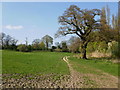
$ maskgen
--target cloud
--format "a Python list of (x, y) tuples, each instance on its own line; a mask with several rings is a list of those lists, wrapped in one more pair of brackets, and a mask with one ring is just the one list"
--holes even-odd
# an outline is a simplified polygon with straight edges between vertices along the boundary
[(16, 30), (23, 29), (23, 26), (21, 25), (14, 26), (12, 25), (6, 25), (5, 28), (11, 30)]

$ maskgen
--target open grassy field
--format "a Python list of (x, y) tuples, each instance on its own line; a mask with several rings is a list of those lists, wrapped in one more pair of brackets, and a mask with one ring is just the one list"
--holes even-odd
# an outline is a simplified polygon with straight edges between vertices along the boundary
[(62, 59), (62, 57), (67, 56), (65, 55), (70, 55), (70, 53), (49, 52), (22, 52), (8, 51), (4, 50), (3, 52), (2, 50), (2, 70), (3, 74), (7, 74), (8, 72), (8, 74), (17, 73), (30, 74), (28, 73), (32, 74), (36, 74), (43, 73), (47, 74), (52, 73), (65, 74), (69, 74), (69, 71), (67, 65)]
[(29, 73), (32, 74), (43, 73), (47, 74), (52, 73), (65, 74), (69, 74), (69, 70), (66, 63), (61, 59), (65, 56), (71, 56), (71, 57), (69, 58), (71, 62), (72, 64), (73, 62), (73, 67), (79, 71), (79, 72), (84, 73), (94, 73), (97, 71), (94, 69), (97, 69), (110, 74), (113, 75), (117, 76), (118, 74), (118, 64), (115, 64), (109, 61), (104, 60), (86, 60), (78, 59), (74, 57), (73, 58), (71, 53), (67, 53), (53, 52), (24, 52), (8, 51), (4, 50), (3, 52), (2, 50), (2, 73), (6, 73), (4, 74), (10, 73), (8, 74), (17, 73), (21, 73), (25, 74)]
[(87, 60), (79, 59), (74, 57), (70, 57), (69, 59), (73, 65), (73, 68), (82, 73), (87, 73), (100, 74), (104, 72), (115, 76), (118, 76), (118, 64), (113, 63), (110, 61), (106, 59), (96, 59), (98, 60), (94, 59)]
[(4, 50), (2, 51), (2, 63), (3, 83), (3, 87), (6, 88), (15, 88), (13, 87), (20, 88), (106, 88), (104, 87), (112, 88), (116, 88), (118, 84), (118, 77), (117, 79), (118, 73), (118, 64), (115, 64), (110, 61), (104, 60), (106, 59), (100, 60), (102, 59), (96, 59), (84, 60), (76, 58), (74, 54), (70, 53), (56, 52), (45, 52), (40, 51), (32, 52), (21, 52)]

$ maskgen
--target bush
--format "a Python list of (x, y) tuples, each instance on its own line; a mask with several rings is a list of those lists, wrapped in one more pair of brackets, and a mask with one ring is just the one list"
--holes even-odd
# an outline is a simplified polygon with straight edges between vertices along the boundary
[(108, 44), (104, 41), (100, 42), (89, 42), (87, 48), (87, 52), (91, 52), (89, 53), (97, 51), (102, 53), (106, 53), (106, 52), (108, 48)]
[(108, 48), (108, 44), (104, 41), (100, 42), (99, 41), (99, 45), (97, 50), (102, 53), (106, 53), (106, 52)]
[(45, 46), (44, 42), (41, 42), (39, 45), (40, 50), (45, 50), (46, 49)]
[(52, 52), (56, 50), (54, 49), (57, 49), (57, 47), (55, 46), (51, 46), (53, 47), (49, 50)]
[(62, 50), (60, 49), (55, 49), (56, 52), (62, 52)]
[(67, 46), (66, 42), (63, 41), (61, 44), (62, 46), (62, 52), (68, 52), (69, 51)]
[(40, 43), (33, 44), (32, 46), (33, 50), (45, 50), (46, 49), (45, 46), (44, 42), (40, 42)]
[(94, 45), (95, 47), (94, 42), (89, 42), (87, 48), (87, 52), (94, 52), (95, 50)]
[(30, 45), (27, 46), (28, 50), (27, 48), (28, 52), (32, 51), (32, 46)]
[(40, 50), (40, 46), (37, 44), (33, 44), (35, 45), (32, 45), (33, 50)]
[(111, 52), (113, 57), (120, 57), (119, 52), (120, 54), (120, 49), (119, 51), (120, 47), (118, 44), (118, 42), (112, 41)]
[(31, 45), (26, 46), (25, 44), (22, 44), (18, 46), (17, 49), (19, 51), (24, 52), (28, 52), (32, 50)]

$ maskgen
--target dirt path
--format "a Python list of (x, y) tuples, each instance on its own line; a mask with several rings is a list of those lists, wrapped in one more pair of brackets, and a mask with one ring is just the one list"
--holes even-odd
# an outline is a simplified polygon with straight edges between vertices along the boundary
[(69, 68), (70, 74), (70, 80), (71, 84), (70, 82), (70, 87), (75, 88), (83, 88), (81, 87), (88, 88), (92, 88), (90, 87), (95, 88), (93, 87), (98, 88), (118, 88), (118, 78), (114, 76), (110, 75), (107, 73), (102, 72), (102, 74), (101, 75), (91, 74), (83, 74), (79, 72), (77, 72), (77, 71), (73, 69), (71, 62), (70, 64), (68, 58), (70, 56), (67, 56), (63, 58), (63, 59), (67, 64)]
[(68, 61), (68, 57), (67, 56), (62, 59), (67, 63), (67, 64), (69, 68), (70, 74), (71, 75), (70, 80), (71, 84), (70, 82), (70, 87), (74, 88), (74, 87), (78, 86), (76, 82), (77, 82), (79, 77), (78, 76), (79, 73), (74, 70)]
[(67, 63), (67, 64), (69, 68), (70, 74), (70, 80), (68, 81), (70, 81), (69, 85), (70, 83), (69, 87), (72, 88), (90, 88), (95, 86), (96, 87), (97, 87), (96, 83), (92, 80), (90, 80), (87, 78), (85, 78), (87, 77), (73, 69), (71, 64), (69, 62), (68, 57), (70, 56), (67, 56), (62, 59)]

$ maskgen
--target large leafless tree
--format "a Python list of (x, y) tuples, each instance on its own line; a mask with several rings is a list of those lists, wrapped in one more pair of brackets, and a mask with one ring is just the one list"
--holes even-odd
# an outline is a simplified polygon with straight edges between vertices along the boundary
[(90, 38), (89, 37), (91, 32), (97, 29), (99, 25), (99, 21), (95, 18), (98, 18), (95, 16), (99, 16), (101, 14), (101, 10), (97, 9), (94, 9), (90, 10), (84, 9), (81, 10), (80, 8), (75, 5), (71, 5), (63, 14), (63, 15), (59, 17), (59, 22), (61, 25), (61, 26), (56, 35), (56, 36), (58, 35), (62, 35), (75, 34), (79, 36), (81, 40), (81, 51), (82, 57), (83, 59), (87, 59), (86, 55), (86, 51), (87, 45), (90, 40)]

